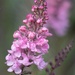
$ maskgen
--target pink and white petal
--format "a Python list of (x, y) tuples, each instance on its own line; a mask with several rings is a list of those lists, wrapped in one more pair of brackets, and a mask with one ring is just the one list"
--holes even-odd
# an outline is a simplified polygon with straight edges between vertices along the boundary
[(8, 53), (12, 54), (14, 51), (12, 50), (8, 50)]
[(22, 70), (18, 67), (15, 69), (14, 70), (15, 74), (21, 74)]
[(4, 58), (7, 60), (11, 59), (10, 58), (10, 54), (9, 54)]
[(44, 44), (41, 48), (42, 52), (44, 53), (48, 53), (49, 45), (48, 44)]
[(14, 51), (16, 51), (16, 46), (13, 44), (12, 43), (11, 49)]
[(13, 72), (13, 71), (12, 67), (9, 67), (7, 71), (9, 72)]
[(19, 51), (15, 52), (14, 54), (16, 57), (20, 57), (21, 56), (21, 52)]
[(38, 66), (39, 71), (40, 70), (44, 69), (47, 65), (47, 63), (43, 61), (41, 61)]
[(29, 59), (26, 57), (25, 57), (22, 62), (23, 65), (27, 66), (29, 63)]
[(11, 66), (15, 63), (14, 62), (9, 60), (9, 61), (6, 62), (7, 66)]
[(28, 45), (24, 44), (20, 47), (23, 49), (27, 48), (27, 46)]

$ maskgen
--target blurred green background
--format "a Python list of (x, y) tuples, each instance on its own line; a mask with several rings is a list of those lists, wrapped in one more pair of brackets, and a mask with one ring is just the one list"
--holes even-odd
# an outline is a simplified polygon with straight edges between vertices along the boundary
[[(5, 64), (5, 57), (7, 54), (7, 50), (10, 49), (13, 39), (12, 34), (13, 36), (14, 31), (16, 31), (17, 30), (19, 26), (23, 24), (22, 21), (24, 18), (25, 20), (25, 16), (29, 13), (31, 12), (31, 7), (33, 3), (33, 0), (0, 0), (0, 75), (15, 75), (12, 73), (8, 73), (7, 70), (7, 66)], [(70, 27), (68, 32), (67, 35), (66, 35), (62, 37), (58, 37), (57, 35), (53, 35), (53, 36), (49, 38), (49, 43), (51, 48), (50, 49), (48, 54), (44, 56), (44, 57), (46, 61), (51, 60), (49, 61), (53, 60), (54, 57), (58, 52), (59, 51), (67, 45), (72, 39), (75, 35), (75, 0), (72, 0), (72, 7), (71, 12), (70, 23)], [(55, 70), (56, 74), (57, 75), (75, 75), (75, 42), (74, 45), (71, 51), (68, 55), (68, 56), (62, 64), (63, 65)], [(37, 66), (33, 66), (32, 71), (34, 71), (33, 75), (46, 75), (45, 71), (44, 70), (42, 71), (37, 71), (39, 70), (35, 67)]]

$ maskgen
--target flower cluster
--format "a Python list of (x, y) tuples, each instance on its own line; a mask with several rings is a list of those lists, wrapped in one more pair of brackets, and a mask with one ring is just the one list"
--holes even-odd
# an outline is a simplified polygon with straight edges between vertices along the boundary
[(14, 40), (11, 46), (11, 50), (8, 50), (8, 55), (6, 57), (6, 63), (8, 67), (9, 65), (8, 71), (10, 72), (14, 72), (16, 74), (21, 74), (23, 70), (24, 67), (28, 67), (33, 64), (37, 65), (37, 66), (40, 70), (44, 68), (45, 68), (45, 67), (47, 64), (44, 60), (42, 56), (43, 55), (47, 53), (48, 53), (49, 46), (48, 41), (46, 38), (48, 37), (46, 36), (52, 36), (51, 32), (50, 34), (47, 28), (43, 26), (46, 22), (47, 18), (48, 19), (46, 10), (47, 8), (47, 2), (46, 4), (45, 0), (35, 0), (34, 3), (33, 7), (32, 5), (32, 10), (33, 14), (29, 14), (27, 15), (25, 20), (23, 20), (23, 23), (26, 24), (21, 26), (20, 25), (19, 30), (15, 31), (13, 35)]
[[(71, 4), (70, 0), (47, 0), (48, 4), (48, 13), (49, 17), (48, 26), (49, 27), (53, 29), (57, 35), (61, 36), (65, 35), (69, 27), (69, 17), (70, 13), (68, 12), (70, 12)], [(49, 26), (49, 24), (50, 24), (50, 25)]]

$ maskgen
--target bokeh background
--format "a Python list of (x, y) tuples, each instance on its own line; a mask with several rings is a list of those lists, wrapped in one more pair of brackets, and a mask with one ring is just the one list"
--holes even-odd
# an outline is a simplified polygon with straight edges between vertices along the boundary
[[(7, 70), (8, 67), (5, 64), (5, 57), (7, 54), (7, 50), (10, 49), (13, 39), (12, 34), (13, 36), (14, 31), (16, 31), (17, 30), (19, 26), (23, 24), (22, 21), (24, 18), (25, 20), (25, 16), (29, 13), (31, 12), (31, 7), (33, 3), (33, 0), (0, 0), (0, 75), (15, 75), (12, 73), (8, 73)], [(53, 36), (49, 38), (49, 43), (51, 48), (49, 49), (49, 53), (46, 55), (44, 57), (46, 61), (50, 60), (50, 61), (54, 59), (55, 55), (57, 55), (58, 52), (63, 48), (74, 38), (75, 34), (75, 0), (72, 0), (72, 6), (70, 20), (70, 27), (68, 32), (65, 36), (61, 37), (57, 36), (58, 35), (53, 35)], [(60, 67), (55, 70), (56, 74), (57, 75), (75, 75), (75, 42), (74, 45), (71, 51), (68, 55), (67, 57)], [(39, 71), (36, 66), (32, 66), (33, 75), (46, 75), (45, 71), (43, 70), (44, 71)]]

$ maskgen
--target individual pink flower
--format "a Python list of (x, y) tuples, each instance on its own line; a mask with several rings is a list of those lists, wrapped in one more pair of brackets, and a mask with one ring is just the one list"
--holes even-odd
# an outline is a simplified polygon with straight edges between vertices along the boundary
[(43, 38), (40, 38), (36, 40), (36, 47), (38, 51), (41, 51), (39, 52), (44, 54), (47, 53), (49, 48), (48, 42), (49, 41)]
[(22, 71), (20, 67), (20, 64), (16, 62), (14, 65), (8, 68), (8, 72), (14, 72), (16, 74), (21, 74)]
[(45, 62), (44, 61), (42, 57), (41, 56), (37, 56), (35, 60), (34, 58), (34, 65), (35, 63), (38, 67), (40, 71), (41, 70), (46, 67), (47, 63)]

